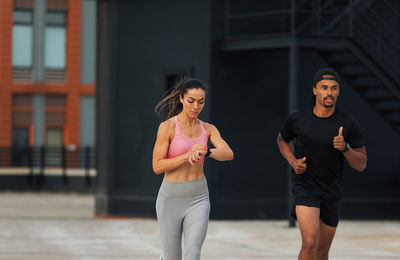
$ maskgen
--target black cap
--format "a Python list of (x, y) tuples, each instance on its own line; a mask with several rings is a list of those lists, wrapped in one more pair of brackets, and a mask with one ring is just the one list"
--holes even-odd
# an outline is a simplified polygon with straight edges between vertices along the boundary
[[(313, 81), (313, 86), (314, 88), (318, 81), (324, 80), (336, 80), (340, 86), (340, 79), (338, 74), (335, 70), (328, 68), (322, 68), (315, 73)], [(330, 75), (327, 77), (322, 77), (325, 75)]]

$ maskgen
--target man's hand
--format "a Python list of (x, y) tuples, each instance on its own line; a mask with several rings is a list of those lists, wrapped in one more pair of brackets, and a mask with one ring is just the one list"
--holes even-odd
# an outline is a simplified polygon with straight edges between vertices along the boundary
[(296, 174), (300, 174), (304, 173), (307, 169), (307, 166), (305, 162), (306, 161), (306, 157), (304, 157), (300, 159), (296, 159), (293, 163), (292, 166)]
[(344, 151), (346, 148), (346, 143), (342, 134), (343, 130), (343, 129), (342, 125), (339, 129), (339, 131), (338, 136), (335, 136), (333, 140), (333, 142), (334, 148), (340, 151)]

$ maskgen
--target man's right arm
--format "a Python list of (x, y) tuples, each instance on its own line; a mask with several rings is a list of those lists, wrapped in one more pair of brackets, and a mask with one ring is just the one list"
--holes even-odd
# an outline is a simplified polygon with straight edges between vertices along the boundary
[(277, 143), (280, 151), (282, 155), (288, 162), (292, 167), (294, 170), (296, 174), (301, 174), (305, 172), (307, 168), (305, 161), (306, 161), (306, 157), (300, 158), (302, 159), (297, 159), (293, 153), (291, 145), (282, 137), (281, 133), (279, 133), (277, 139)]

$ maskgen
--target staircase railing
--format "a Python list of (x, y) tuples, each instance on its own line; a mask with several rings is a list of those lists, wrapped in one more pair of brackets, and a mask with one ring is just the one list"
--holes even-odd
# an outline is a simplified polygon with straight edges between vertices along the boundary
[[(347, 36), (351, 29), (347, 26), (352, 18), (353, 13), (351, 7), (372, 0), (349, 0), (346, 2), (335, 0), (321, 1), (323, 0), (307, 0), (263, 1), (250, 0), (245, 2), (237, 0), (225, 0), (225, 30), (224, 34), (225, 38), (231, 38), (251, 36), (272, 35), (305, 34), (317, 35), (320, 34), (336, 36)], [(346, 20), (344, 27), (337, 26), (338, 21)], [(333, 25), (336, 25), (335, 30), (332, 30)]]
[(351, 39), (396, 82), (400, 86), (400, 29), (400, 1), (396, 0), (351, 0), (345, 1), (331, 0), (327, 1), (315, 0), (258, 1), (252, 0), (247, 1), (244, 9), (243, 1), (233, 0), (225, 0), (225, 39), (280, 36), (287, 35), (333, 37), (345, 37)]
[(358, 19), (354, 20), (352, 38), (376, 63), (380, 65), (395, 82), (396, 84), (400, 85), (400, 13), (400, 1), (383, 0), (376, 3), (365, 11), (358, 14)]

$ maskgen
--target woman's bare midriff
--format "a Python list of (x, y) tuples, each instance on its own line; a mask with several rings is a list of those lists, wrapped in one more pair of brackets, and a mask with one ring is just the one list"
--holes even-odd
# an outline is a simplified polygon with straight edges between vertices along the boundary
[(179, 167), (171, 171), (165, 173), (164, 179), (167, 181), (172, 182), (183, 182), (196, 180), (204, 177), (203, 167), (203, 163), (196, 162), (192, 167), (189, 163), (185, 163)]

